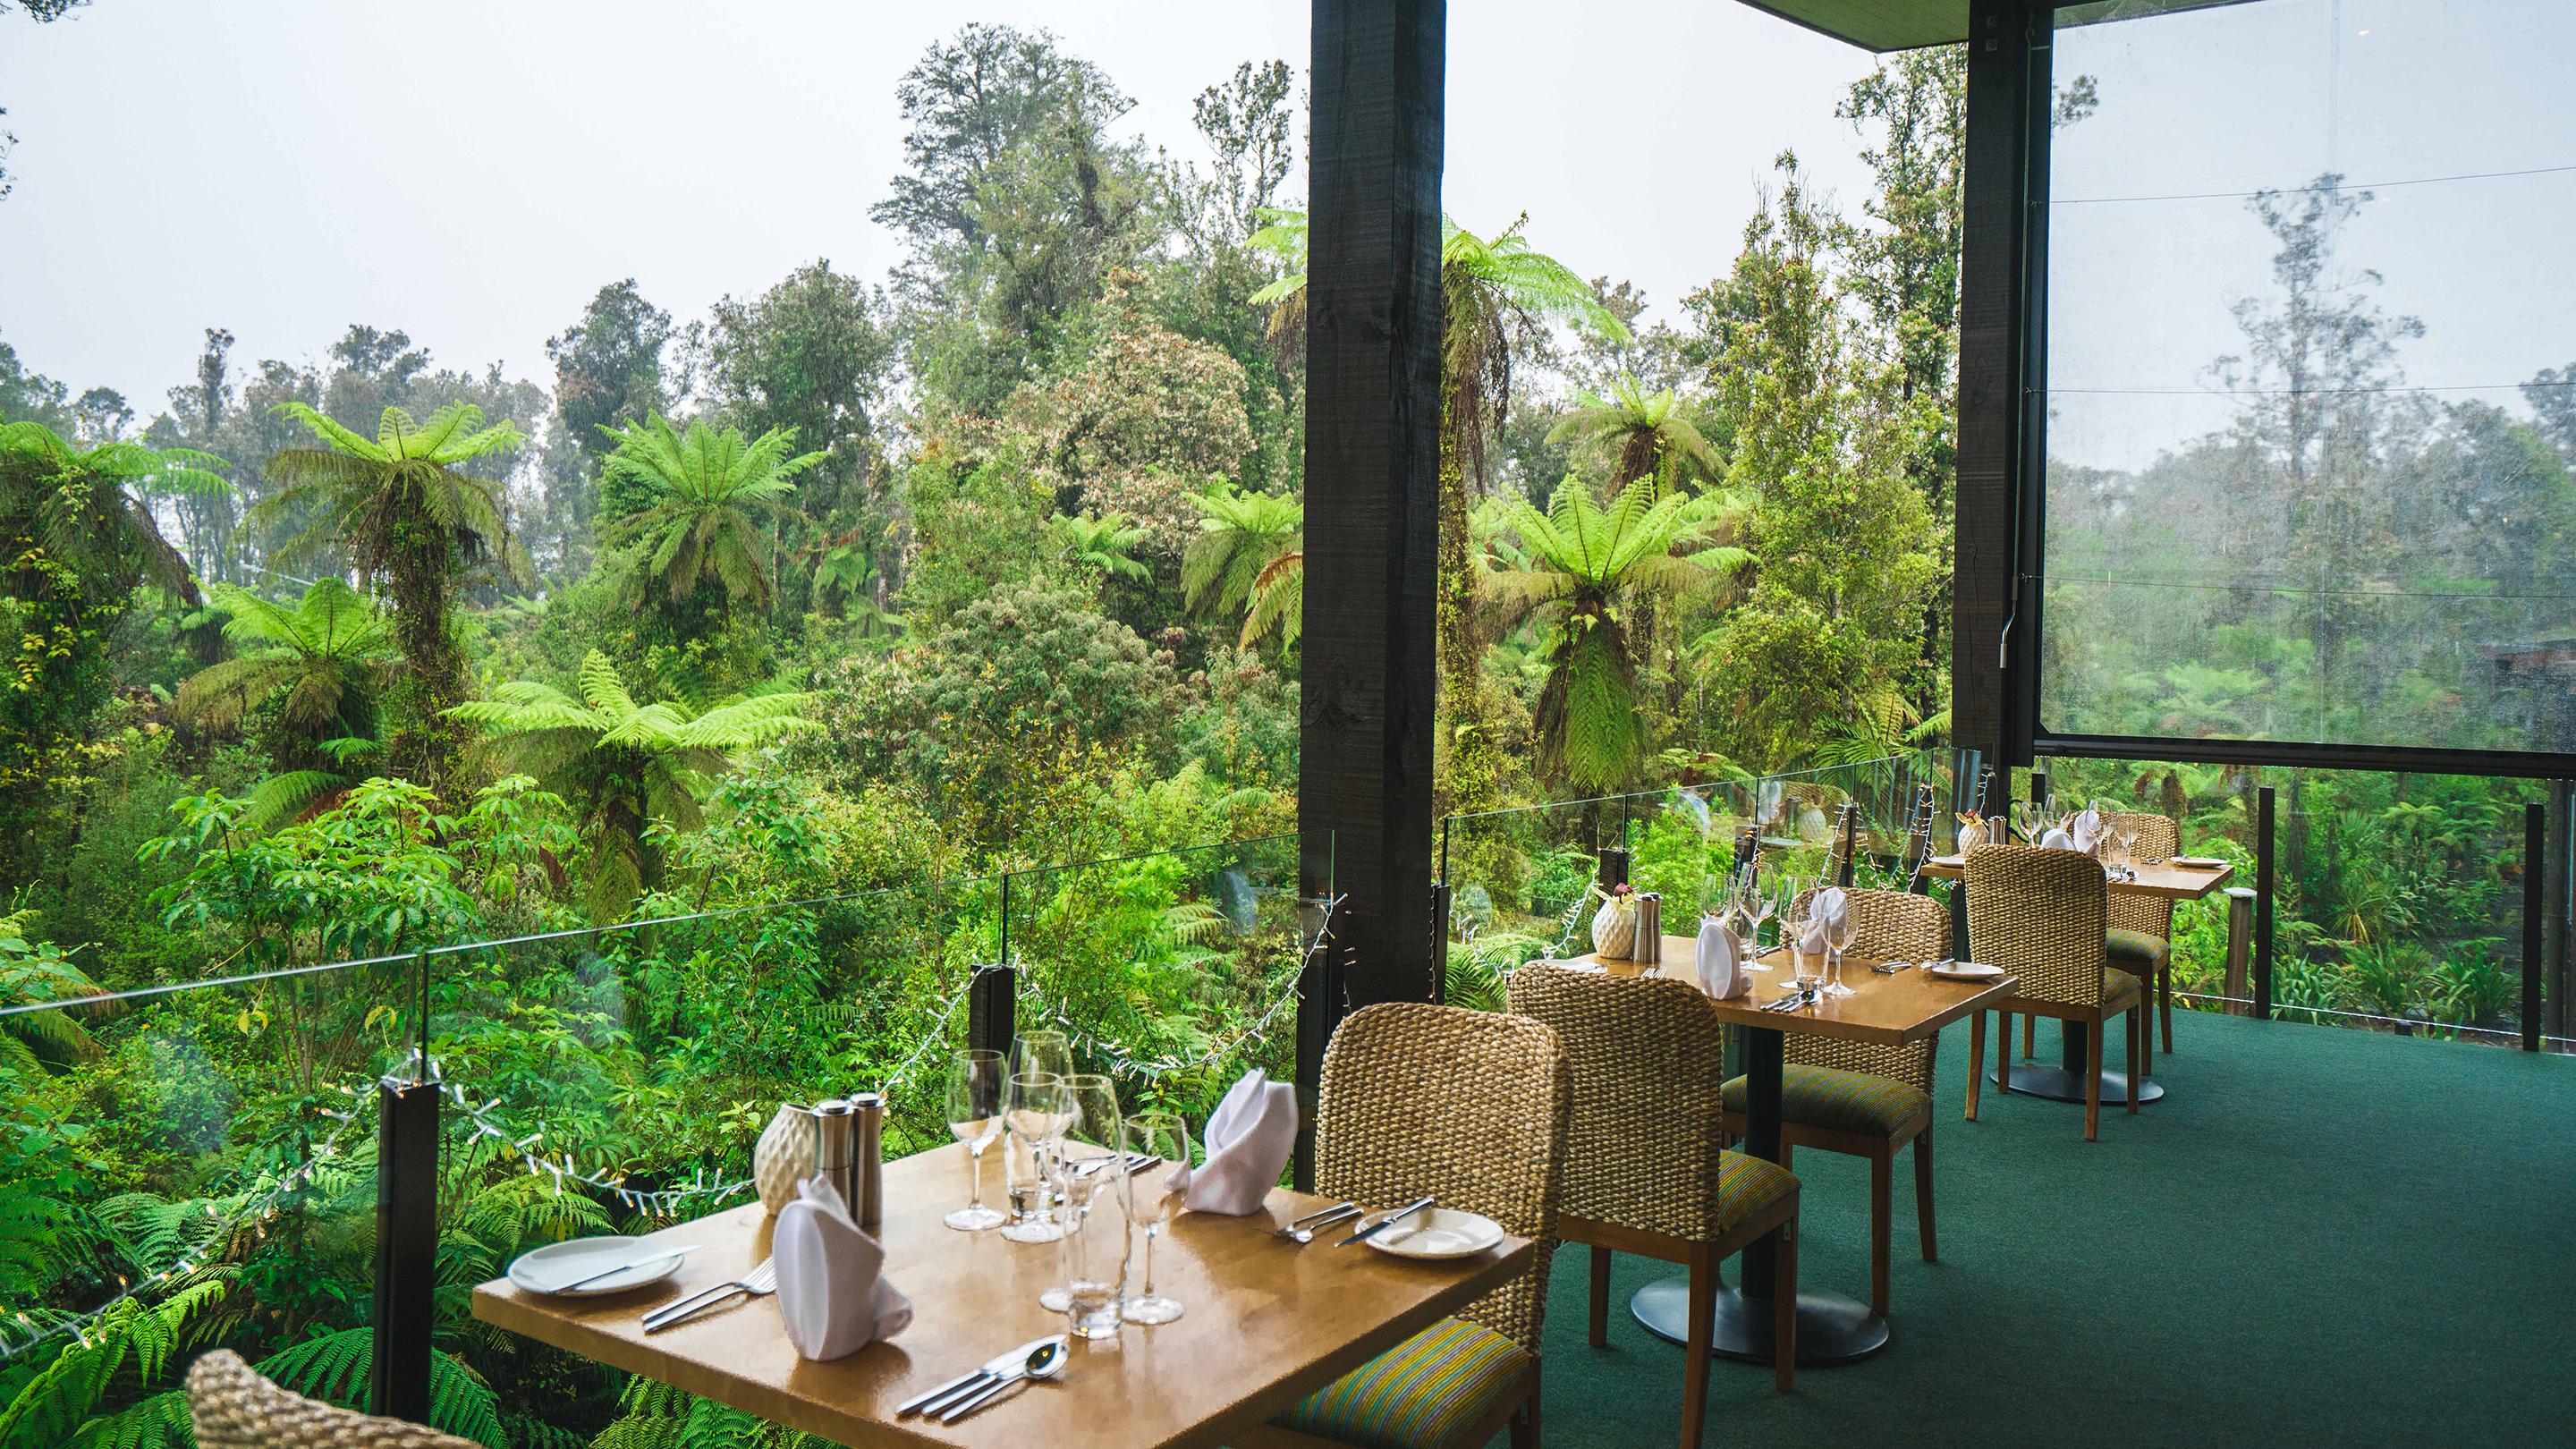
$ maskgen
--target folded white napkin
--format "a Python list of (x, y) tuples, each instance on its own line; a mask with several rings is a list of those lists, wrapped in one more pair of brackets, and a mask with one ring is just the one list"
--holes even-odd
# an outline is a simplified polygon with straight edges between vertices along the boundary
[(1697, 981), (1704, 993), (1716, 1000), (1725, 1000), (1749, 993), (1752, 975), (1743, 969), (1744, 947), (1736, 934), (1718, 915), (1704, 915), (1696, 945)]
[(777, 1301), (790, 1341), (804, 1358), (821, 1361), (843, 1358), (875, 1341), (895, 1337), (913, 1321), (909, 1300), (881, 1276), (884, 1248), (855, 1224), (839, 1194), (828, 1181), (819, 1175), (800, 1184), (798, 1198), (780, 1209), (773, 1233)]
[(1848, 914), (1849, 905), (1847, 893), (1841, 887), (1827, 887), (1818, 891), (1811, 900), (1809, 911), (1811, 918), (1819, 919), (1833, 926), (1840, 926)]
[(2039, 848), (2046, 849), (2073, 850), (2077, 848), (2073, 838), (2065, 829), (2052, 827), (2038, 841)]
[(2071, 848), (2090, 854), (2099, 844), (2103, 836), (2104, 826), (2098, 811), (2088, 808), (2075, 817), (2068, 830), (2071, 840)]
[(1206, 1160), (1194, 1170), (1184, 1165), (1170, 1174), (1170, 1187), (1183, 1192), (1185, 1210), (1239, 1216), (1259, 1212), (1269, 1190), (1277, 1185), (1294, 1149), (1298, 1120), (1295, 1090), (1290, 1084), (1268, 1082), (1265, 1071), (1256, 1068), (1237, 1080), (1210, 1118), (1203, 1132)]

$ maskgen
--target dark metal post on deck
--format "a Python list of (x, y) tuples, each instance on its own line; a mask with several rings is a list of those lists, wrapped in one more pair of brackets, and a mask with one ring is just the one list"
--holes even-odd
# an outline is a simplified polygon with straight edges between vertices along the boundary
[(1445, 8), (1441, 0), (1315, 0), (1312, 19), (1307, 310), (1306, 501), (1299, 784), (1302, 893), (1323, 893), (1327, 856), (1345, 903), (1336, 921), (1349, 977), (1301, 993), (1301, 1071), (1318, 1064), (1342, 1010), (1386, 1000), (1433, 1001), (1439, 993), (1433, 923), (1434, 600), (1441, 324), (1440, 257)]
[(2536, 801), (2526, 805), (2521, 1013), (2521, 1049), (2532, 1052), (2540, 1051), (2545, 963), (2548, 809)]
[(1011, 904), (1011, 872), (1000, 877), (1000, 919), (998, 961), (977, 967), (969, 985), (967, 1040), (970, 1047), (991, 1050), (1008, 1056), (1016, 1037), (1016, 974), (1009, 948)]
[(2269, 785), (2258, 789), (2256, 885), (2256, 916), (2254, 944), (2253, 1016), (2267, 1021), (2272, 1017), (2275, 919), (2275, 789)]
[(379, 1086), (378, 1196), (374, 1273), (373, 1351), (370, 1372), (370, 1405), (375, 1414), (418, 1424), (428, 1423), (431, 1406), (430, 1382), (438, 1247), (437, 1206), (441, 1087), (428, 1077), (427, 1058), (421, 1058), (415, 1080), (381, 1079)]

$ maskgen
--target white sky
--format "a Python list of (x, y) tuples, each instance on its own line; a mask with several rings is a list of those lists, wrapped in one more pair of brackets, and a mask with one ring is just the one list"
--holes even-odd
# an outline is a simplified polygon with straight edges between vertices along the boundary
[[(815, 255), (874, 278), (898, 258), (895, 240), (866, 216), (901, 165), (895, 82), (927, 44), (972, 19), (1050, 28), (1138, 99), (1127, 126), (1181, 155), (1199, 155), (1190, 101), (1245, 60), (1285, 58), (1306, 75), (1310, 18), (1304, 4), (1188, 0), (978, 0), (963, 6), (775, 0), (528, 0), (327, 4), (317, 0), (101, 0), (48, 28), (0, 15), (0, 101), (16, 134), (15, 193), (0, 204), (0, 332), (27, 364), (73, 386), (114, 385), (147, 417), (188, 373), (206, 325), (234, 330), (237, 360), (318, 355), (353, 321), (405, 329), (440, 362), (551, 381), (542, 349), (602, 284), (633, 274), (647, 297), (685, 320), (725, 293), (752, 294)], [(1744, 7), (1715, 0), (1632, 0), (1573, 16), (1555, 0), (1458, 0), (1451, 8), (1446, 206), (1465, 226), (1492, 231), (1526, 208), (1536, 243), (1585, 272), (1635, 278), (1665, 316), (1682, 293), (1726, 269), (1773, 155), (1795, 146), (1825, 184), (1856, 203), (1866, 181), (1833, 103), (1872, 58)]]

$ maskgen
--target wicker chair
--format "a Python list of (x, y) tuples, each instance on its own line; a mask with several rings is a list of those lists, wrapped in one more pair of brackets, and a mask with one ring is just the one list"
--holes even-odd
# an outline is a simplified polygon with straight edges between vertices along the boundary
[(1685, 1449), (1698, 1445), (1705, 1418), (1719, 1265), (1766, 1236), (1777, 1234), (1775, 1379), (1784, 1392), (1794, 1385), (1798, 1180), (1778, 1165), (1722, 1148), (1720, 1105), (1706, 1085), (1722, 1071), (1724, 1026), (1693, 984), (1659, 977), (1613, 977), (1545, 962), (1513, 972), (1506, 986), (1511, 1011), (1553, 1027), (1573, 1067), (1574, 1104), (1560, 1237), (1591, 1246), (1589, 1339), (1596, 1348), (1606, 1342), (1609, 1259), (1615, 1249), (1688, 1267), (1689, 1308), (1681, 1441)]
[[(2164, 1052), (2171, 1053), (2173, 1041), (2171, 951), (2174, 905), (2171, 899), (2116, 892), (2107, 899), (2106, 953), (2112, 967), (2138, 977), (2143, 991), (2153, 991), (2154, 1010), (2146, 1025), (2151, 1032), (2160, 1016)], [(2170, 818), (2150, 813), (2110, 811), (2101, 818), (2106, 831), (2135, 833), (2135, 863), (2161, 863), (2179, 852), (2179, 829)], [(2035, 1018), (2024, 1018), (2023, 1055), (2035, 1055)], [(2152, 1070), (2153, 1050), (2140, 1056), (2133, 1069), (2139, 1080), (2146, 1080)]]
[(367, 1416), (304, 1398), (268, 1382), (230, 1349), (217, 1349), (199, 1357), (188, 1372), (187, 1391), (190, 1415), (198, 1449), (482, 1449), (472, 1441), (397, 1420)]
[(1395, 1204), (1433, 1193), (1443, 1205), (1479, 1212), (1538, 1245), (1530, 1270), (1469, 1307), (1354, 1370), (1261, 1428), (1233, 1437), (1240, 1449), (1337, 1443), (1377, 1449), (1463, 1449), (1484, 1444), (1508, 1424), (1513, 1449), (1534, 1449), (1539, 1425), (1539, 1347), (1549, 1261), (1556, 1233), (1573, 1087), (1554, 1032), (1526, 1018), (1416, 1003), (1382, 1003), (1352, 1014), (1335, 1032), (1322, 1065), (1315, 1160), (1316, 1191), (1354, 1201)]
[[(1872, 1242), (1872, 1311), (1883, 1316), (1888, 1310), (1892, 1234), (1893, 1158), (1912, 1143), (1921, 1253), (1925, 1262), (1937, 1262), (1931, 1134), (1935, 1037), (1900, 1049), (1789, 1031), (1784, 1054), (1782, 1164), (1787, 1166), (1797, 1145), (1866, 1158), (1871, 1164)], [(1856, 922), (1854, 953), (1864, 956), (1924, 962), (1948, 956), (1949, 923), (1946, 911), (1929, 897), (1896, 891), (1852, 890), (1847, 893)], [(1746, 1080), (1742, 1076), (1726, 1082), (1723, 1098), (1727, 1131), (1740, 1135), (1745, 1130)], [(1791, 919), (1802, 917), (1810, 890), (1793, 903)]]
[[(2127, 1013), (2129, 1065), (2134, 1073), (2143, 1055), (2144, 999), (2138, 978), (2110, 966), (2105, 947), (2107, 888), (2102, 868), (2092, 857), (2077, 852), (2028, 846), (1990, 845), (1971, 852), (1966, 862), (1967, 903), (1972, 950), (1978, 960), (2003, 967), (2019, 979), (2011, 995), (1999, 1004), (1998, 1085), (2009, 1092), (2012, 1014), (2016, 1011), (2089, 1024), (2085, 1139), (2098, 1140), (2104, 1027), (2112, 1017)], [(1971, 1017), (1971, 1061), (1965, 1115), (1975, 1121), (1979, 1105), (1986, 1015), (1981, 1010)], [(2127, 1093), (2127, 1111), (2137, 1113), (2139, 1092)]]

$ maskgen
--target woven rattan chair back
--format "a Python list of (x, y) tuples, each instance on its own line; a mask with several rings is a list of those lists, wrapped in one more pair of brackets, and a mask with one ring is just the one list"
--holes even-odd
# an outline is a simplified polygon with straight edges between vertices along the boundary
[(1432, 1193), (1442, 1204), (1482, 1214), (1538, 1245), (1531, 1270), (1460, 1313), (1537, 1353), (1547, 1278), (1561, 1196), (1573, 1092), (1566, 1061), (1554, 1032), (1539, 1022), (1518, 1016), (1417, 1003), (1380, 1003), (1355, 1012), (1336, 1029), (1322, 1064), (1314, 1178), (1318, 1193), (1366, 1203), (1399, 1204)]
[(1722, 1080), (1724, 1027), (1694, 984), (1661, 977), (1619, 977), (1547, 963), (1532, 963), (1512, 973), (1506, 986), (1510, 1010), (1553, 1028), (1572, 1070), (1573, 1098), (1563, 1209), (1568, 1215), (1693, 1241), (1714, 1241), (1727, 1227), (1719, 1208), (1721, 1103), (1715, 1085)]
[[(2162, 863), (2180, 851), (2178, 831), (2174, 821), (2162, 815), (2138, 812), (2111, 812), (2102, 819), (2106, 828), (2116, 833), (2134, 832), (2136, 839), (2133, 861), (2138, 864)], [(2114, 892), (2107, 904), (2107, 924), (2110, 929), (2136, 931), (2170, 941), (2173, 927), (2174, 902), (2167, 898)]]
[[(1925, 963), (1948, 957), (1949, 923), (1945, 909), (1929, 897), (1896, 891), (1853, 889), (1845, 891), (1857, 926), (1851, 953), (1861, 956)], [(1785, 1056), (1787, 1062), (1843, 1069), (1896, 1079), (1930, 1093), (1937, 1036), (1900, 1048), (1792, 1032), (1787, 1034)], [(1802, 919), (1814, 890), (1802, 891), (1791, 905), (1789, 921)]]
[(2019, 978), (2014, 995), (2036, 1001), (2091, 1006), (2100, 1005), (2105, 954), (2106, 885), (2102, 868), (2091, 856), (2076, 851), (1992, 844), (1970, 852), (1966, 864), (1969, 925), (1973, 958), (2005, 968)]
[(187, 1377), (188, 1404), (198, 1449), (482, 1449), (475, 1442), (397, 1420), (371, 1417), (304, 1398), (270, 1383), (229, 1349), (218, 1349), (198, 1357)]

